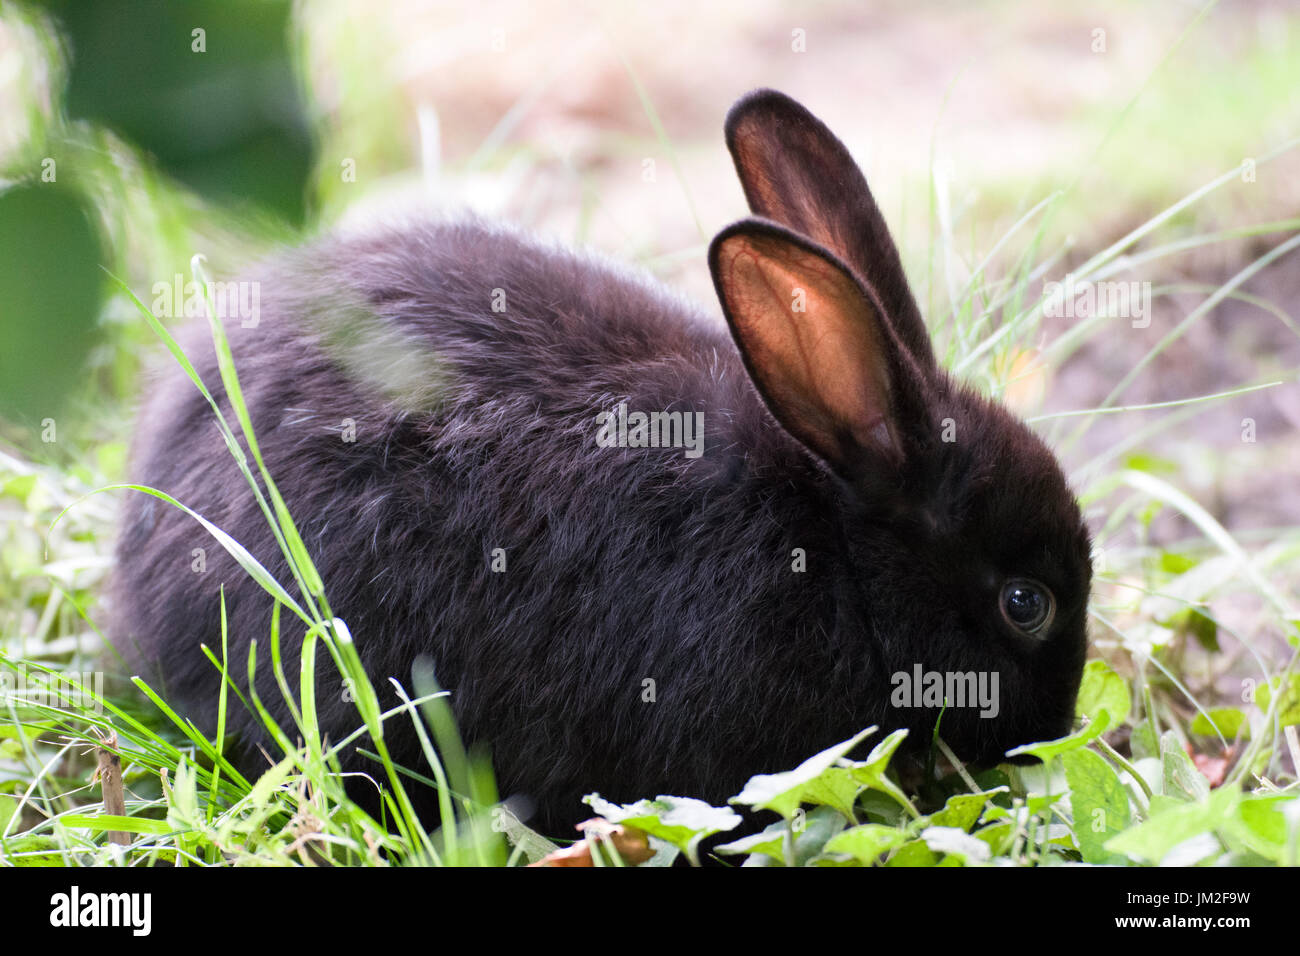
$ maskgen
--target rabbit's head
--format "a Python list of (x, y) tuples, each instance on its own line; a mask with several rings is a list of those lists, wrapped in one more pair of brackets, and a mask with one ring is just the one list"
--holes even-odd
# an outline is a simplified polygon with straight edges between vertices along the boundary
[(1015, 745), (1068, 733), (1085, 657), (1086, 608), (1091, 576), (1089, 535), (1055, 456), (1024, 424), (995, 403), (952, 381), (939, 366), (892, 240), (863, 176), (840, 141), (800, 105), (780, 94), (760, 90), (738, 102), (727, 119), (727, 140), (753, 214), (719, 233), (710, 249), (710, 267), (726, 317), (750, 375), (776, 421), (826, 469), (841, 535), (840, 571), (850, 583), (841, 604), (857, 607), (871, 694), (891, 699), (881, 721), (910, 728), (913, 744), (926, 744), (947, 698), (938, 732), (962, 759), (994, 763)]

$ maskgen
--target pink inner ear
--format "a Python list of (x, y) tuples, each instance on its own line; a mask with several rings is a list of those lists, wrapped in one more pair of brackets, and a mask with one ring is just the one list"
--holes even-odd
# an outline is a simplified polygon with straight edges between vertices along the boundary
[[(848, 261), (848, 236), (841, 235), (842, 209), (826, 209), (814, 183), (808, 181), (809, 165), (834, 179), (837, 160), (825, 155), (825, 143), (817, 130), (795, 128), (788, 125), (774, 126), (768, 117), (748, 116), (736, 127), (733, 136), (736, 163), (751, 207), (755, 213), (784, 224)], [(789, 162), (789, 157), (798, 157), (799, 162)]]
[(777, 236), (740, 234), (725, 240), (720, 258), (722, 284), (733, 323), (758, 383), (778, 416), (796, 436), (827, 457), (842, 454), (845, 439), (892, 454), (897, 449), (889, 418), (889, 380), (884, 354), (887, 345), (873, 306), (852, 278), (830, 260)]

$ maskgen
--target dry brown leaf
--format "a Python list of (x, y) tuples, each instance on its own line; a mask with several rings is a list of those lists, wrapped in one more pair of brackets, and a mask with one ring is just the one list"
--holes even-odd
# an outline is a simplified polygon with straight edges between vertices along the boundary
[(1189, 744), (1186, 749), (1192, 759), (1194, 765), (1208, 780), (1211, 788), (1216, 788), (1223, 784), (1236, 756), (1235, 748), (1229, 747), (1222, 751), (1221, 756), (1214, 756), (1195, 752)]
[(650, 859), (655, 851), (650, 847), (648, 837), (643, 831), (610, 822), (601, 818), (595, 818), (578, 824), (577, 828), (584, 834), (584, 839), (568, 847), (554, 851), (542, 859), (528, 865), (535, 867), (594, 867), (593, 848), (599, 842), (604, 844), (603, 850), (607, 855), (610, 847), (616, 850), (623, 861), (630, 865), (637, 865)]

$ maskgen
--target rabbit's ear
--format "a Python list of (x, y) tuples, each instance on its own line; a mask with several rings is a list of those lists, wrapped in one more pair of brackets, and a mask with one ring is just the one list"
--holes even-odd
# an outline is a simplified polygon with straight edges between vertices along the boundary
[(844, 476), (852, 478), (885, 462), (897, 466), (905, 458), (905, 435), (926, 427), (927, 418), (917, 385), (917, 369), (882, 318), (880, 302), (831, 252), (777, 224), (750, 218), (730, 226), (715, 238), (709, 250), (710, 269), (727, 319), (750, 374), (772, 413), (792, 435)]
[(863, 175), (842, 142), (817, 118), (793, 99), (773, 90), (757, 90), (740, 99), (731, 109), (725, 123), (726, 141), (752, 213), (783, 225), (833, 252), (879, 295), (888, 321), (921, 368), (934, 368), (935, 361), (927, 330), (906, 279), (897, 250)]

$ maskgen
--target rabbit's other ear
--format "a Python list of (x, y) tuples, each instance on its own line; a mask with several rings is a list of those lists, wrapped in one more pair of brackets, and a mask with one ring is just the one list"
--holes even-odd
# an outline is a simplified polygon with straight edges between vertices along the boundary
[(725, 124), (726, 141), (752, 213), (783, 225), (833, 252), (879, 295), (886, 318), (920, 367), (927, 370), (936, 366), (929, 335), (908, 283), (895, 245), (863, 175), (844, 145), (824, 124), (793, 99), (773, 90), (757, 90), (740, 99), (729, 112)]
[(710, 269), (728, 322), (751, 377), (776, 419), (796, 438), (845, 478), (853, 478), (877, 470), (881, 461), (896, 467), (901, 464), (911, 443), (905, 439), (925, 429), (928, 421), (918, 384), (919, 372), (882, 318), (880, 302), (831, 252), (774, 223), (751, 219), (729, 226), (714, 239), (709, 252)]

